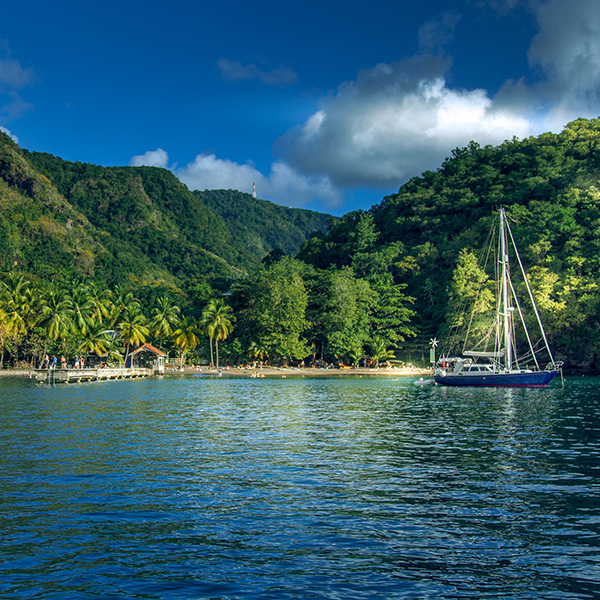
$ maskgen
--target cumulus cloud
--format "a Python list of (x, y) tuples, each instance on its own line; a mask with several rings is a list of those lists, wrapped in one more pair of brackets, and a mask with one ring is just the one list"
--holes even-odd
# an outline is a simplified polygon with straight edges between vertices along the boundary
[(282, 64), (276, 69), (269, 71), (260, 70), (255, 64), (244, 65), (236, 61), (231, 61), (223, 57), (218, 60), (217, 64), (224, 79), (231, 81), (247, 80), (256, 79), (267, 85), (277, 87), (286, 87), (297, 83), (298, 78), (296, 73), (288, 67)]
[(141, 155), (136, 155), (131, 158), (130, 162), (130, 166), (151, 166), (155, 167), (168, 168), (169, 158), (168, 153), (159, 147), (157, 150), (152, 151), (148, 151)]
[(447, 85), (445, 76), (451, 61), (440, 56), (420, 55), (391, 64), (381, 64), (359, 73), (356, 81), (346, 82), (339, 86), (336, 93), (323, 100), (321, 108), (302, 125), (288, 132), (278, 143), (278, 148), (289, 164), (300, 171), (314, 175), (328, 175), (335, 184), (342, 187), (371, 186), (396, 186), (415, 174), (437, 167), (454, 147), (467, 145), (471, 140), (494, 144), (515, 136), (524, 136), (530, 134), (530, 124), (526, 119), (508, 110), (498, 109), (483, 89), (467, 90), (452, 89)]
[(265, 176), (251, 163), (241, 164), (225, 159), (218, 158), (213, 154), (201, 154), (186, 166), (175, 171), (178, 178), (192, 190), (219, 189), (234, 189), (245, 192), (251, 193), (253, 184), (256, 183), (258, 197), (284, 205), (302, 207), (315, 201), (320, 201), (328, 208), (338, 205), (341, 200), (341, 194), (335, 188), (327, 177), (302, 175), (287, 165), (279, 161), (272, 163), (269, 175)]
[(14, 142), (18, 144), (18, 139), (11, 131), (4, 127), (0, 125), (0, 132), (2, 132), (9, 136)]
[(420, 27), (418, 32), (420, 51), (427, 53), (433, 53), (440, 52), (445, 44), (453, 39), (455, 30), (460, 17), (455, 11), (446, 11), (437, 18), (426, 23)]
[(0, 42), (0, 118), (5, 122), (9, 122), (18, 118), (27, 112), (33, 109), (33, 105), (22, 98), (18, 91), (33, 84), (36, 77), (33, 69), (22, 67), (20, 63), (12, 57), (10, 51), (6, 42)]
[(546, 3), (534, 3), (532, 7), (539, 26), (539, 32), (532, 41), (528, 54), (530, 65), (543, 71), (545, 78), (541, 83), (535, 86), (536, 95), (542, 97), (549, 109), (548, 122), (555, 127), (576, 116), (598, 116), (600, 95), (600, 3), (595, 0), (551, 0)]
[(12, 90), (4, 94), (0, 94), (0, 98), (4, 95), (5, 101), (0, 106), (0, 116), (6, 121), (13, 121), (17, 119), (27, 112), (33, 110), (34, 106), (33, 104), (26, 101), (16, 91)]
[(600, 2), (594, 0), (488, 0), (488, 4), (505, 14), (520, 6), (525, 6), (538, 24), (538, 34), (532, 39), (528, 54), (530, 73), (516, 73), (515, 79), (507, 81), (493, 98), (484, 89), (459, 89), (451, 85), (451, 60), (443, 55), (443, 46), (452, 40), (461, 17), (452, 10), (423, 25), (418, 32), (421, 54), (393, 63), (383, 63), (359, 72), (355, 80), (342, 83), (336, 90), (322, 99), (319, 108), (312, 116), (280, 138), (276, 145), (280, 157), (297, 171), (314, 175), (328, 175), (335, 185), (348, 188), (358, 186), (395, 187), (425, 170), (437, 168), (455, 147), (465, 146), (472, 140), (484, 144), (498, 144), (515, 136), (520, 138), (550, 130), (559, 131), (570, 121), (579, 117), (597, 117), (600, 112)]
[(34, 81), (35, 77), (34, 71), (29, 68), (23, 68), (18, 61), (9, 57), (0, 55), (0, 91), (5, 92), (8, 90), (21, 89), (29, 85)]

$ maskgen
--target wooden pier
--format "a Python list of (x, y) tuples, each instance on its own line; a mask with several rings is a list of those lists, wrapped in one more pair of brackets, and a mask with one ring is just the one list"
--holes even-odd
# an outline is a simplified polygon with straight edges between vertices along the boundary
[(72, 369), (36, 369), (35, 374), (36, 380), (51, 383), (66, 383), (92, 381), (100, 381), (149, 377), (160, 373), (154, 369), (150, 368), (135, 368), (94, 368)]

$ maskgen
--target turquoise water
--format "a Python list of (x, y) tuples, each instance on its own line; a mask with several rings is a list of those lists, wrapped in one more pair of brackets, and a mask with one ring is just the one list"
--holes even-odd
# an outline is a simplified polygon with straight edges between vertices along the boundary
[(574, 379), (545, 390), (476, 390), (413, 386), (414, 379), (225, 379), (193, 378), (106, 382), (50, 386), (0, 378), (0, 598), (287, 599), (405, 598), (410, 599), (584, 599), (600, 597), (600, 442), (599, 379)]

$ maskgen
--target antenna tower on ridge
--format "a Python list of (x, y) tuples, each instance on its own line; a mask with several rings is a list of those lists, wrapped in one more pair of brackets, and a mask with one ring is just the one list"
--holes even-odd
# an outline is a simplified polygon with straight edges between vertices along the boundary
[(257, 184), (253, 183), (253, 197), (256, 198), (256, 185)]

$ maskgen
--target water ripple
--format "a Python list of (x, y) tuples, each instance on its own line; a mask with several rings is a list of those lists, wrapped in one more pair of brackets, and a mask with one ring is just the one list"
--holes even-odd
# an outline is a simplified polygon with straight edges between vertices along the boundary
[(579, 599), (600, 597), (599, 415), (596, 405), (597, 380), (572, 380), (564, 390), (469, 390), (415, 387), (409, 379), (189, 379), (107, 382), (49, 388), (28, 382), (0, 381), (2, 409), (0, 416), (0, 516), (2, 528), (0, 594), (1, 598), (116, 598), (263, 598)]

